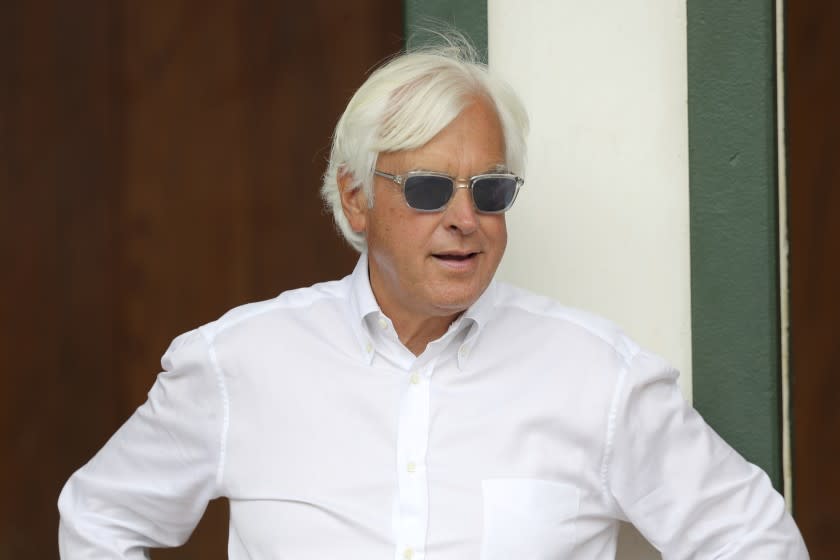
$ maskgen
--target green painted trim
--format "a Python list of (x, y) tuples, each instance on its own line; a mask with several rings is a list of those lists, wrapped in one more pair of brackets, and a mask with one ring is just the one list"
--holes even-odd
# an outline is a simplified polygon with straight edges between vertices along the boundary
[(776, 488), (782, 489), (778, 234), (776, 88), (775, 59), (775, 1), (687, 0), (688, 92), (690, 187), (693, 383), (694, 404), (707, 421), (733, 446), (768, 473)]
[(443, 22), (456, 28), (468, 36), (478, 51), (483, 61), (487, 62), (487, 7), (486, 0), (404, 0), (404, 12), (405, 36), (408, 41), (408, 47), (412, 47), (425, 42), (429, 38), (429, 34), (421, 30), (425, 29), (440, 27), (439, 23)]

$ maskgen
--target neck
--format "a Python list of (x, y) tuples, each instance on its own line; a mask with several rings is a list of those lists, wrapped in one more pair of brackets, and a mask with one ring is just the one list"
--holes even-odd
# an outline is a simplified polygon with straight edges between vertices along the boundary
[[(401, 343), (418, 357), (426, 348), (428, 344), (444, 335), (453, 321), (462, 313), (463, 309), (441, 309), (428, 305), (423, 305), (406, 297), (400, 298), (386, 288), (387, 281), (383, 287), (381, 270), (376, 267), (374, 262), (369, 261), (369, 279), (372, 292), (382, 312), (390, 318)], [(392, 273), (393, 279), (391, 284), (397, 284), (396, 275)]]
[(444, 335), (452, 322), (458, 317), (459, 313), (449, 316), (436, 316), (420, 318), (407, 316), (401, 317), (383, 309), (383, 311), (391, 320), (402, 344), (415, 355), (420, 355), (430, 343)]

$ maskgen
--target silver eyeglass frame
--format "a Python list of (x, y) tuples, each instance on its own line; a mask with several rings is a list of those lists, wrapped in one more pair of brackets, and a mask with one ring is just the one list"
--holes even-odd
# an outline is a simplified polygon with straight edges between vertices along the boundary
[[(440, 172), (417, 170), (408, 172), (403, 175), (396, 175), (374, 169), (374, 175), (388, 179), (402, 189), (404, 203), (415, 212), (432, 213), (444, 211), (455, 197), (456, 190), (462, 188), (470, 190), (470, 197), (473, 207), (478, 213), (487, 214), (503, 214), (512, 208), (521, 186), (525, 183), (523, 178), (511, 173), (485, 173), (476, 175), (466, 179), (459, 179)], [(410, 205), (405, 196), (404, 183), (413, 176), (432, 176), (451, 180), (453, 185), (453, 191), (445, 205), (440, 208), (431, 210), (419, 209)], [(487, 211), (479, 209), (476, 205), (473, 188), (476, 181), (484, 178), (513, 178), (516, 182), (516, 188), (510, 202), (504, 209), (496, 211)]]

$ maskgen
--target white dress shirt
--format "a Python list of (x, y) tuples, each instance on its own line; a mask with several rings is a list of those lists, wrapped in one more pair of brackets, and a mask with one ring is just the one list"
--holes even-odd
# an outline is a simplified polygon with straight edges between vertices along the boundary
[(619, 520), (629, 520), (669, 559), (799, 560), (809, 558), (799, 533), (765, 474), (724, 443), (684, 401), (676, 383), (677, 373), (659, 358), (639, 348), (610, 323), (501, 283), (492, 283), (480, 299), (418, 357), (405, 348), (373, 297), (364, 254), (351, 277), (281, 294), (277, 299), (236, 308), (216, 321), (176, 338), (161, 360), (164, 367), (146, 401), (89, 463), (72, 476), (60, 495), (60, 551), (63, 559), (144, 559), (147, 547), (176, 546), (187, 539), (211, 499), (226, 495), (230, 504), (229, 557), (233, 560), (472, 560), (598, 560), (614, 558)]

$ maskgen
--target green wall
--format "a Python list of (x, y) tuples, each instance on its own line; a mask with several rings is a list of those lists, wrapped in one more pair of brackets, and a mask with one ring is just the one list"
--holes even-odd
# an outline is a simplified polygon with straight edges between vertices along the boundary
[(767, 471), (777, 489), (782, 489), (781, 438), (777, 156), (774, 1), (688, 0), (687, 15), (691, 249), (693, 377), (694, 405), (712, 426), (741, 453)]
[(422, 42), (426, 34), (422, 30), (435, 27), (435, 23), (444, 22), (457, 28), (469, 37), (481, 55), (483, 60), (487, 61), (487, 10), (486, 1), (468, 0), (404, 0), (405, 35), (409, 40), (409, 46)]

